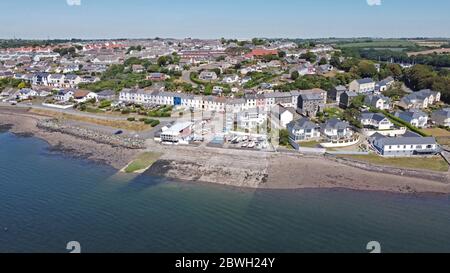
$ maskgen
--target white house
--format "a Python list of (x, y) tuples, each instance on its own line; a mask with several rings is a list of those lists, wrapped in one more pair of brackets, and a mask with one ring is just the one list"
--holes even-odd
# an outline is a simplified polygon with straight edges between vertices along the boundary
[(68, 89), (64, 89), (66, 90), (62, 90), (58, 91), (54, 98), (59, 101), (64, 102), (66, 102), (73, 98), (74, 92), (74, 90)]
[(391, 107), (391, 102), (390, 98), (383, 96), (385, 95), (378, 94), (380, 95), (369, 95), (365, 97), (364, 102), (367, 106), (373, 107), (380, 110), (389, 110)]
[(73, 95), (75, 101), (79, 103), (85, 102), (93, 99), (98, 100), (98, 96), (96, 93), (85, 90), (76, 90)]
[(355, 80), (350, 83), (349, 90), (350, 91), (358, 93), (369, 93), (375, 91), (375, 82), (370, 78), (363, 78), (365, 79), (361, 79)]
[(29, 99), (33, 97), (35, 97), (39, 94), (37, 92), (31, 89), (20, 89), (17, 94), (17, 98), (21, 100), (25, 100)]
[(429, 107), (429, 105), (432, 105), (440, 101), (441, 96), (441, 92), (437, 92), (427, 89), (416, 92), (414, 92), (408, 95), (401, 99), (401, 100), (398, 105), (405, 109), (412, 109), (410, 108), (419, 109), (425, 109)]
[(229, 84), (231, 84), (235, 83), (239, 81), (239, 76), (237, 75), (227, 75), (223, 78), (222, 82)]
[(320, 126), (312, 122), (307, 118), (301, 118), (301, 119), (294, 121), (290, 122), (287, 126), (288, 131), (290, 140), (294, 142), (306, 141), (319, 139), (321, 135), (320, 130)]
[(364, 113), (361, 113), (360, 121), (363, 126), (368, 127), (372, 127), (376, 129), (377, 130), (389, 130), (393, 128), (394, 124), (387, 118), (382, 114), (380, 113), (362, 112)]
[(407, 111), (401, 112), (396, 112), (395, 116), (401, 119), (418, 128), (423, 128), (427, 126), (428, 120), (428, 115), (421, 111), (417, 109), (412, 109)]
[(330, 140), (335, 140), (348, 139), (348, 138), (353, 136), (353, 132), (350, 127), (348, 123), (335, 118), (329, 120), (321, 126), (322, 130), (322, 134), (328, 138)]
[(408, 132), (406, 136), (398, 137), (388, 137), (377, 133), (372, 136), (369, 140), (372, 146), (381, 156), (388, 157), (399, 157), (422, 156), (427, 156), (434, 155), (439, 153), (439, 147), (434, 137), (422, 137), (418, 135)]

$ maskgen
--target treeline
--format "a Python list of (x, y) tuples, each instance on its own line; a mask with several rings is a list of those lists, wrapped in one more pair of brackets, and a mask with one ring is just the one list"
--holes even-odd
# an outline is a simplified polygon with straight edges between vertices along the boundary
[(12, 48), (27, 47), (31, 46), (32, 47), (43, 47), (52, 45), (65, 43), (70, 42), (74, 42), (74, 40), (59, 40), (61, 39), (53, 40), (28, 40), (14, 39), (12, 40), (0, 40), (0, 48)]
[(347, 57), (359, 58), (372, 60), (385, 62), (389, 62), (393, 61), (399, 63), (408, 63), (421, 64), (433, 66), (438, 67), (450, 67), (450, 54), (437, 54), (421, 55), (413, 56), (409, 57), (405, 51), (398, 51), (387, 49), (379, 49), (381, 50), (373, 49), (351, 48), (344, 48), (342, 51), (343, 55)]
[(413, 90), (429, 89), (441, 92), (441, 100), (450, 105), (450, 71), (441, 71), (439, 72), (432, 69), (432, 67), (423, 65), (417, 65), (413, 67), (404, 71), (403, 79), (406, 85)]

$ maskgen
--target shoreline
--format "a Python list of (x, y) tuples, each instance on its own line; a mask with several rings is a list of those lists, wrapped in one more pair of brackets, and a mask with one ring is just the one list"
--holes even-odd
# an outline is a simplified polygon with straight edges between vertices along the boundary
[[(343, 189), (361, 191), (372, 191), (414, 194), (422, 193), (445, 194), (450, 193), (450, 182), (446, 173), (441, 174), (424, 171), (422, 177), (408, 176), (395, 174), (407, 172), (421, 176), (420, 170), (414, 170), (385, 167), (358, 162), (348, 162), (344, 160), (322, 157), (241, 151), (232, 151), (183, 146), (164, 146), (148, 141), (149, 149), (131, 149), (99, 142), (60, 132), (48, 131), (38, 126), (38, 122), (50, 118), (30, 113), (24, 109), (0, 109), (0, 132), (9, 131), (20, 136), (36, 137), (48, 142), (50, 151), (60, 152), (111, 166), (118, 171), (127, 165), (141, 153), (145, 151), (162, 152), (161, 158), (145, 171), (141, 175), (158, 176), (187, 181), (225, 185), (239, 188), (258, 189), (279, 189), (283, 190), (308, 189)], [(435, 179), (433, 175), (436, 175), (442, 179)]]

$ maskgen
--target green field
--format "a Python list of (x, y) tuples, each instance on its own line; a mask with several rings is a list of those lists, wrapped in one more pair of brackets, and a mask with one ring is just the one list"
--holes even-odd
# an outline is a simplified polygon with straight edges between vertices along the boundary
[(449, 168), (448, 164), (442, 157), (438, 156), (431, 157), (427, 158), (417, 158), (413, 157), (409, 158), (386, 158), (373, 154), (369, 155), (350, 155), (340, 156), (340, 157), (352, 159), (366, 162), (379, 165), (389, 166), (402, 168), (417, 169), (431, 170), (432, 171), (447, 172)]
[(342, 48), (379, 48), (377, 49), (386, 48), (405, 48), (418, 46), (413, 42), (404, 40), (375, 40), (371, 42), (357, 42), (340, 44), (339, 46)]
[(133, 173), (137, 172), (142, 171), (148, 168), (154, 163), (158, 160), (161, 155), (162, 154), (151, 152), (145, 152), (140, 155), (131, 163), (124, 169), (124, 172), (129, 173)]

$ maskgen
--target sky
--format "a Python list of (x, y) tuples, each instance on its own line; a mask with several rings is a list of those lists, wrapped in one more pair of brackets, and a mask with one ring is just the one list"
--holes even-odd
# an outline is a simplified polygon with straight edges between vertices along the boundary
[(450, 0), (260, 0), (0, 0), (0, 38), (46, 39), (67, 38), (99, 39), (110, 38), (152, 38), (156, 37), (171, 38), (231, 38), (244, 39), (256, 37), (279, 38), (369, 37), (450, 37)]

